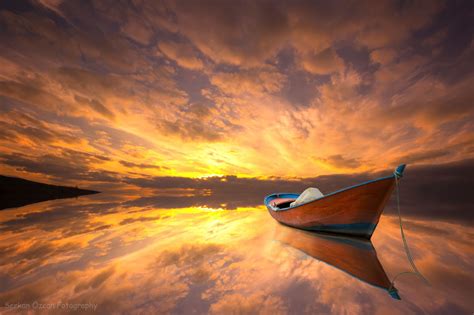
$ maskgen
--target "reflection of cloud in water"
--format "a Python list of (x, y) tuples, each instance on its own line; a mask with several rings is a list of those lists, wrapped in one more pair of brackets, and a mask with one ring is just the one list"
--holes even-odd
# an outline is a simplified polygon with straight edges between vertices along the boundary
[[(474, 306), (469, 295), (472, 290), (473, 249), (471, 242), (473, 232), (469, 227), (437, 221), (407, 220), (407, 236), (417, 264), (432, 284), (430, 288), (414, 277), (401, 277), (396, 284), (403, 301), (393, 301), (386, 292), (368, 285), (337, 269), (272, 239), (281, 231), (281, 227), (261, 208), (238, 208), (234, 211), (216, 211), (200, 208), (163, 209), (153, 205), (150, 198), (147, 204), (109, 199), (104, 195), (65, 201), (55, 201), (2, 212), (0, 225), (0, 304), (37, 301), (41, 302), (98, 303), (97, 313), (121, 312), (184, 313), (194, 310), (198, 313), (262, 312), (279, 314), (290, 313), (411, 313), (418, 312), (437, 313), (470, 312)], [(395, 218), (384, 216), (374, 235), (373, 242), (380, 260), (390, 279), (398, 272), (408, 270), (409, 265), (405, 258)]]

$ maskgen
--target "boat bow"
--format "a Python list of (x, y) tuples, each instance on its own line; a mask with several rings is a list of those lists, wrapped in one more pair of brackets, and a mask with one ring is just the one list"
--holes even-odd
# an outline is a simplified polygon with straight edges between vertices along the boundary
[[(279, 222), (286, 225), (307, 230), (333, 232), (363, 237), (370, 239), (379, 221), (380, 216), (394, 189), (395, 185), (395, 181), (402, 177), (406, 166), (403, 164), (396, 168), (392, 175), (365, 182), (336, 191), (317, 199), (291, 208), (289, 200), (298, 198), (299, 194), (291, 193), (279, 193), (270, 195), (265, 198), (264, 202), (271, 216)], [(278, 199), (286, 199), (283, 207), (273, 202)]]

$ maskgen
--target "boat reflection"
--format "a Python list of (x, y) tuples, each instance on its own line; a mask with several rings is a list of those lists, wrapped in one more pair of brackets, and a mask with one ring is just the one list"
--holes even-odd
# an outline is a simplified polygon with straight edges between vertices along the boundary
[(370, 241), (362, 238), (343, 236), (332, 234), (305, 231), (279, 225), (274, 234), (274, 239), (285, 245), (287, 245), (305, 253), (305, 254), (339, 269), (364, 282), (387, 291), (393, 299), (401, 299), (396, 288), (391, 283), (379, 260), (375, 249)]

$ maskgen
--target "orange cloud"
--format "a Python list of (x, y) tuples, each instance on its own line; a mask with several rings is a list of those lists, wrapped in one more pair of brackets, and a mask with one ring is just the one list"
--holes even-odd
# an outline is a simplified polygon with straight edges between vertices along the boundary
[(343, 61), (335, 52), (332, 48), (327, 48), (322, 51), (315, 54), (308, 53), (303, 57), (301, 62), (304, 69), (309, 72), (315, 74), (323, 75), (341, 71), (344, 69), (344, 65)]
[(266, 96), (268, 94), (273, 94), (281, 90), (286, 80), (285, 76), (277, 71), (276, 69), (268, 68), (258, 68), (249, 70), (232, 73), (226, 73), (222, 72), (213, 74), (210, 79), (211, 83), (219, 88), (225, 94), (236, 96), (247, 97), (248, 95), (256, 97)]
[[(70, 166), (76, 163), (62, 161), (70, 150), (110, 158), (100, 164), (84, 160), (84, 167), (74, 168), (80, 175), (101, 173), (116, 176), (196, 176), (236, 174), (247, 177), (292, 176), (306, 177), (324, 174), (386, 169), (403, 160), (415, 163), (443, 163), (472, 157), (472, 79), (469, 72), (473, 48), (471, 38), (453, 35), (454, 28), (465, 16), (449, 22), (449, 4), (422, 2), (398, 6), (391, 2), (363, 1), (345, 8), (329, 3), (298, 2), (294, 3), (232, 2), (142, 2), (134, 6), (115, 4), (112, 10), (107, 2), (93, 1), (89, 9), (73, 2), (41, 1), (21, 10), (1, 9), (0, 20), (6, 31), (0, 35), (3, 50), (0, 54), (0, 120), (4, 131), (0, 132), (0, 147), (6, 154), (21, 157), (22, 164), (48, 160)], [(23, 167), (10, 164), (0, 166), (11, 175), (20, 170), (22, 176), (38, 176)]]
[(192, 46), (187, 44), (172, 42), (160, 42), (158, 45), (159, 49), (169, 58), (175, 61), (179, 65), (185, 68), (196, 70), (202, 69), (204, 65), (202, 61), (197, 57), (196, 58), (196, 53)]

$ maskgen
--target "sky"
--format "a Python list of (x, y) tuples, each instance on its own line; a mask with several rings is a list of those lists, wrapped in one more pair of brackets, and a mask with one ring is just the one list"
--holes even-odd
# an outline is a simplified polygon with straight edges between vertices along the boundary
[[(54, 201), (1, 211), (0, 222), (0, 301), (96, 301), (108, 312), (169, 312), (182, 313), (195, 306), (201, 313), (255, 312), (255, 304), (271, 314), (285, 313), (290, 306), (307, 312), (344, 313), (461, 313), (472, 312), (472, 246), (474, 166), (474, 6), (472, 1), (237, 1), (4, 0), (0, 2), (0, 174), (60, 185), (78, 186), (108, 193)], [(430, 288), (409, 277), (397, 284), (405, 304), (394, 304), (383, 290), (375, 291), (349, 276), (273, 240), (279, 226), (264, 211), (263, 196), (284, 191), (298, 192), (312, 185), (325, 193), (389, 174), (401, 163), (408, 164), (400, 188), (402, 215), (416, 263), (433, 284)], [(410, 268), (402, 250), (393, 194), (373, 239), (382, 264), (390, 276)]]
[(43, 0), (39, 1), (1, 1), (0, 9), (0, 173), (44, 182), (104, 188), (124, 183), (146, 187), (150, 181), (175, 189), (190, 189), (197, 182), (247, 178), (257, 180), (312, 178), (334, 174), (370, 174), (393, 169), (402, 162), (411, 166), (468, 165), (471, 172), (474, 154), (474, 81), (473, 6), (471, 1), (113, 1), (76, 1)]

